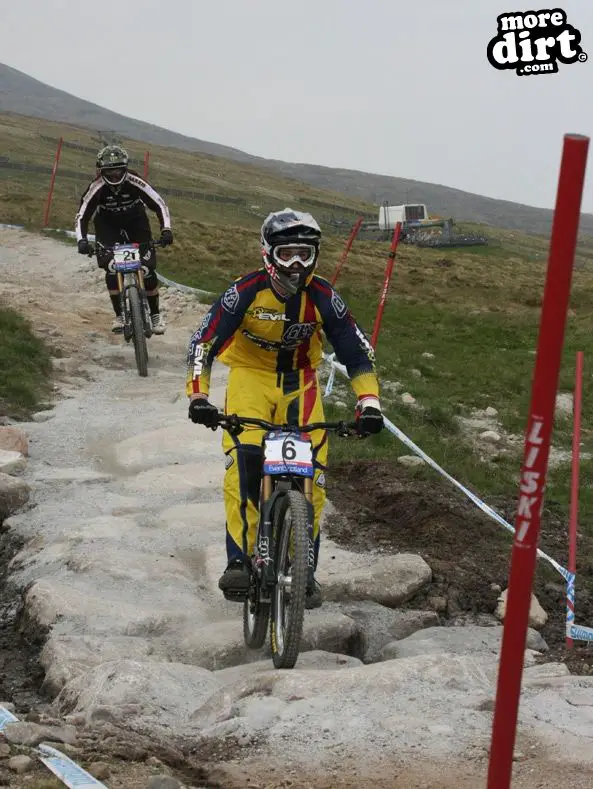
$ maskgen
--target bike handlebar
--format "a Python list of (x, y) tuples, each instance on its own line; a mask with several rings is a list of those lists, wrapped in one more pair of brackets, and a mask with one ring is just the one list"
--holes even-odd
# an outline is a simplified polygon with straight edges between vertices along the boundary
[(218, 417), (217, 424), (231, 432), (235, 429), (244, 426), (252, 426), (259, 427), (265, 430), (297, 431), (302, 433), (309, 432), (320, 429), (329, 430), (333, 430), (345, 436), (351, 434), (351, 430), (357, 432), (357, 423), (344, 421), (332, 422), (318, 422), (302, 425), (297, 425), (285, 423), (281, 425), (271, 423), (265, 420), (255, 418), (240, 416), (236, 414), (229, 415), (225, 415), (219, 412)]
[[(104, 251), (109, 252), (113, 252), (116, 245), (111, 245), (109, 246), (101, 244), (102, 243), (97, 241), (95, 245), (89, 244), (89, 250), (87, 254), (90, 258), (94, 255), (96, 250), (96, 245), (97, 245), (101, 247)], [(167, 246), (159, 239), (153, 239), (148, 242), (127, 242), (130, 243), (139, 243), (139, 247), (146, 247), (152, 249), (158, 246)]]

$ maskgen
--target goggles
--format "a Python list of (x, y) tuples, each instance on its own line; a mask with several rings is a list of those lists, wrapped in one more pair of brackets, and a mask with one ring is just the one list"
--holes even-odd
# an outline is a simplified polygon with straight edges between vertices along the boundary
[(291, 267), (295, 262), (307, 267), (311, 265), (315, 258), (316, 249), (313, 245), (305, 244), (293, 244), (289, 245), (282, 245), (276, 246), (273, 250), (273, 258), (275, 263), (279, 266), (287, 269)]
[(111, 184), (116, 185), (122, 182), (125, 176), (126, 172), (126, 167), (118, 167), (116, 168), (105, 168), (101, 170), (101, 175), (107, 182)]

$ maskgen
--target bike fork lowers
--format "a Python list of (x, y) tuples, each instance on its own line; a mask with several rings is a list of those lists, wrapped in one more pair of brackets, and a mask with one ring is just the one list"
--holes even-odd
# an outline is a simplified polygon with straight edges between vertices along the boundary
[(312, 591), (314, 583), (315, 559), (314, 523), (313, 490), (313, 479), (307, 476), (304, 481), (304, 493), (307, 505), (307, 511), (308, 549), (308, 586)]
[(256, 550), (256, 560), (259, 564), (261, 569), (260, 580), (260, 587), (267, 598), (267, 592), (273, 585), (276, 571), (275, 560), (275, 545), (272, 520), (274, 508), (279, 498), (278, 494), (273, 491), (272, 480), (270, 476), (264, 474), (262, 488), (262, 498), (260, 507), (261, 517), (258, 532)]

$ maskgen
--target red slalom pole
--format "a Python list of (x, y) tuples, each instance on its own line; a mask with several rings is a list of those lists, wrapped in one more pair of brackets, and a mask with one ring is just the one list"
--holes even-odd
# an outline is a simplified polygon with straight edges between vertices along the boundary
[(148, 150), (145, 152), (144, 161), (144, 180), (148, 180), (149, 165), (149, 161), (150, 153)]
[(43, 226), (47, 227), (49, 219), (50, 208), (51, 206), (55, 181), (57, 169), (61, 153), (63, 138), (60, 137), (54, 161), (46, 205), (44, 217), (44, 222)]
[[(581, 430), (582, 379), (583, 375), (583, 351), (578, 351), (576, 357), (575, 390), (574, 394), (573, 415), (572, 471), (569, 531), (569, 552), (568, 569), (571, 573), (576, 574), (577, 533), (578, 523), (579, 485), (580, 450)], [(574, 592), (572, 598), (567, 594), (567, 612), (571, 612), (572, 616), (570, 621), (574, 621)], [(570, 635), (567, 627), (566, 645), (568, 649), (573, 649), (573, 640)]]
[(337, 265), (331, 282), (332, 286), (334, 286), (338, 278), (340, 271), (345, 263), (350, 250), (363, 222), (364, 217), (360, 216), (353, 226), (345, 245), (343, 252)]
[(401, 222), (397, 222), (395, 226), (386, 268), (384, 283), (377, 311), (376, 318), (371, 341), (371, 345), (375, 348), (377, 342), (388, 289), (391, 280), (394, 264), (396, 252), (401, 232)]
[(527, 629), (541, 518), (556, 397), (577, 239), (589, 138), (581, 135), (566, 134), (564, 140), (543, 301), (529, 415), (526, 428), (524, 454), (509, 578), (507, 609), (504, 624), (492, 734), (487, 789), (510, 789)]

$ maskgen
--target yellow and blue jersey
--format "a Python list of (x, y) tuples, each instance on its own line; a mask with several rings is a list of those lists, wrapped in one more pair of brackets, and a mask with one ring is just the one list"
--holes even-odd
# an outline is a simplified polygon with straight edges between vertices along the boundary
[(271, 287), (266, 270), (262, 268), (238, 279), (215, 301), (199, 328), (191, 337), (188, 350), (186, 391), (188, 396), (194, 393), (209, 394), (210, 370), (215, 358), (232, 368), (245, 367), (283, 374), (298, 370), (317, 369), (323, 358), (323, 332), (333, 348), (337, 358), (347, 369), (354, 391), (358, 397), (379, 395), (373, 348), (342, 298), (326, 279), (314, 275), (303, 291), (283, 301)]

